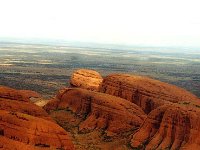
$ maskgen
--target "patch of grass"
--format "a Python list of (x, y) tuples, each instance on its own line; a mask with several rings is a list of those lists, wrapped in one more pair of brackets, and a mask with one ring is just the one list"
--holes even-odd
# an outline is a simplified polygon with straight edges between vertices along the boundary
[(198, 108), (200, 108), (200, 106), (198, 105), (194, 105)]
[(181, 104), (188, 105), (191, 103), (189, 102), (184, 102)]

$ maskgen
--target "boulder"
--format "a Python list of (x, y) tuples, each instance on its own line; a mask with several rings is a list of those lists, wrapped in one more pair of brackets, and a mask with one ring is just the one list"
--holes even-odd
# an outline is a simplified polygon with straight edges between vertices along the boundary
[(77, 87), (90, 90), (94, 91), (98, 91), (99, 90), (99, 86), (101, 83), (103, 79), (102, 79), (101, 75), (97, 72), (93, 70), (84, 69), (80, 69), (75, 71), (74, 72), (71, 77), (70, 84), (73, 87)]

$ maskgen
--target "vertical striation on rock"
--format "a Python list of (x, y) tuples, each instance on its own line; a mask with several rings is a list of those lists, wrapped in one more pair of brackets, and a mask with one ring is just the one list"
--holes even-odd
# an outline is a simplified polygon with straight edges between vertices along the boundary
[[(5, 149), (9, 149), (23, 150), (30, 149), (60, 149), (73, 150), (74, 148), (73, 144), (67, 132), (53, 121), (49, 115), (41, 108), (30, 102), (29, 101), (29, 96), (27, 91), (25, 95), (22, 94), (26, 91), (21, 92), (7, 87), (0, 87), (0, 148)], [(35, 93), (30, 91), (29, 91), (31, 93)]]
[(82, 132), (87, 132), (91, 131), (95, 129), (103, 129), (111, 133), (117, 133), (117, 134), (137, 128), (141, 125), (143, 121), (146, 116), (144, 112), (136, 105), (130, 102), (120, 98), (103, 93), (99, 93), (83, 89), (76, 88), (74, 89), (69, 88), (64, 91), (60, 92), (57, 96), (58, 99), (53, 100), (47, 104), (44, 108), (49, 112), (53, 110), (64, 110), (68, 109), (80, 117), (84, 119), (79, 126), (79, 130)]
[(113, 74), (106, 77), (105, 77), (100, 87), (100, 92), (105, 93), (123, 98), (132, 102), (141, 107), (147, 114), (153, 110), (154, 109), (162, 105), (170, 102), (174, 103), (183, 102), (183, 101), (188, 102), (197, 103), (200, 101), (199, 100), (196, 96), (185, 90), (169, 84), (156, 80), (145, 77), (133, 75), (125, 74)]
[(159, 107), (155, 109), (150, 113), (149, 114), (147, 118), (138, 132), (133, 135), (131, 143), (132, 147), (136, 148), (149, 150), (154, 149), (184, 149), (188, 150), (195, 149), (193, 150), (200, 149), (200, 109), (197, 107), (191, 105), (177, 104), (168, 104)]

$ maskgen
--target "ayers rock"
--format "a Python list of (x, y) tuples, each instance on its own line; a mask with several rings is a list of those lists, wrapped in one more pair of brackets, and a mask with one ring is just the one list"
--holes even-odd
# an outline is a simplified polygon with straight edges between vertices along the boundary
[(102, 79), (101, 75), (97, 72), (93, 70), (84, 69), (80, 69), (75, 71), (74, 72), (71, 77), (70, 84), (73, 87), (78, 87), (94, 91), (98, 91), (99, 87), (99, 86), (101, 83), (103, 79)]
[[(5, 87), (0, 87), (0, 148), (9, 150), (15, 149), (19, 150), (36, 149), (70, 149), (68, 150), (74, 149), (74, 147), (69, 136), (67, 132), (53, 121), (43, 109), (35, 105), (28, 100), (29, 96), (27, 92), (23, 94), (24, 92)], [(29, 91), (31, 96), (35, 96), (31, 93), (36, 93)]]
[(170, 103), (189, 102), (199, 104), (199, 100), (196, 96), (185, 90), (181, 88), (156, 80), (146, 77), (133, 75), (125, 74), (111, 74), (104, 78), (104, 79), (100, 87), (100, 92), (105, 93), (123, 98), (134, 103), (142, 108), (147, 114), (153, 110), (154, 109), (162, 105)]

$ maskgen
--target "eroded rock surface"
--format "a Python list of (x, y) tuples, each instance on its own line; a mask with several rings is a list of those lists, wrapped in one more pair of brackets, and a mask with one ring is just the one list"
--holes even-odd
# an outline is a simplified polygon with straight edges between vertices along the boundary
[(72, 87), (77, 87), (90, 90), (94, 91), (98, 91), (99, 90), (99, 86), (101, 83), (103, 79), (102, 79), (101, 75), (97, 72), (93, 70), (84, 69), (80, 69), (75, 71), (74, 72), (71, 77), (70, 83)]
[(9, 150), (15, 149), (19, 150), (34, 149), (70, 149), (68, 150), (74, 149), (72, 142), (67, 132), (53, 121), (43, 109), (39, 107), (28, 101), (29, 97), (27, 94), (23, 95), (23, 92), (5, 87), (1, 87), (0, 90), (0, 148)]
[(79, 126), (79, 131), (84, 133), (85, 132), (93, 131), (95, 129), (103, 129), (110, 133), (121, 133), (140, 127), (143, 121), (146, 116), (144, 112), (136, 105), (130, 102), (120, 98), (106, 94), (102, 93), (93, 92), (88, 90), (75, 88), (75, 89), (68, 88), (63, 90), (57, 95), (57, 99), (53, 100), (46, 105), (45, 109), (49, 112), (53, 110), (70, 110), (78, 116), (83, 119)]
[(15, 100), (5, 99), (0, 98), (0, 110), (6, 110), (12, 112), (18, 112), (26, 114), (37, 117), (42, 118), (44, 119), (53, 121), (46, 111), (40, 108), (40, 107), (35, 105), (30, 102), (24, 102)]
[(5, 98), (13, 100), (22, 101), (29, 101), (31, 97), (33, 97), (38, 98), (42, 96), (36, 92), (28, 90), (18, 90), (3, 86), (0, 86), (0, 98)]
[[(46, 149), (74, 149), (74, 144), (76, 149), (129, 149), (133, 148), (140, 149), (183, 149), (192, 150), (200, 149), (200, 99), (185, 90), (172, 85), (145, 77), (125, 74), (113, 74), (106, 77), (102, 83), (102, 78), (96, 71), (81, 69), (74, 72), (70, 82), (73, 88), (64, 88), (59, 91), (56, 97), (51, 100), (46, 104), (47, 101), (43, 101), (40, 95), (32, 91), (22, 91), (0, 86), (0, 149)], [(45, 111), (40, 107), (33, 104), (33, 102), (38, 105), (44, 106)], [(55, 121), (48, 115), (50, 114), (55, 120)], [(67, 131), (70, 131), (70, 137)]]
[(145, 77), (126, 74), (113, 74), (108, 76), (103, 80), (103, 81), (100, 87), (100, 92), (101, 92), (117, 96), (128, 100), (134, 103), (139, 106), (147, 113), (151, 112), (154, 109), (162, 105), (170, 102), (174, 103), (183, 102), (188, 102), (197, 103), (198, 105), (199, 100), (196, 96), (185, 90), (169, 84), (156, 80)]
[(137, 133), (133, 135), (132, 141), (131, 143), (132, 147), (134, 147), (140, 149), (144, 149), (148, 150), (153, 149), (174, 149), (172, 150), (179, 149), (185, 149), (189, 150), (194, 149), (192, 150), (200, 149), (200, 108), (197, 106), (190, 105), (185, 103), (186, 104), (176, 104), (164, 105), (157, 108), (150, 113), (145, 121), (142, 126)]
[(0, 149), (11, 150), (15, 149), (16, 150), (39, 150), (43, 149), (39, 147), (38, 148), (30, 145), (28, 145), (24, 143), (18, 141), (12, 140), (3, 136), (0, 135)]
[(65, 130), (60, 127), (56, 124), (54, 122), (45, 120), (40, 118), (31, 116), (29, 115), (16, 112), (12, 112), (1, 110), (0, 111), (0, 128), (4, 137), (8, 138), (15, 141), (19, 141), (28, 145), (34, 146), (37, 147), (41, 147), (54, 148), (54, 149), (58, 148), (69, 149), (73, 149), (73, 145), (70, 140)]

